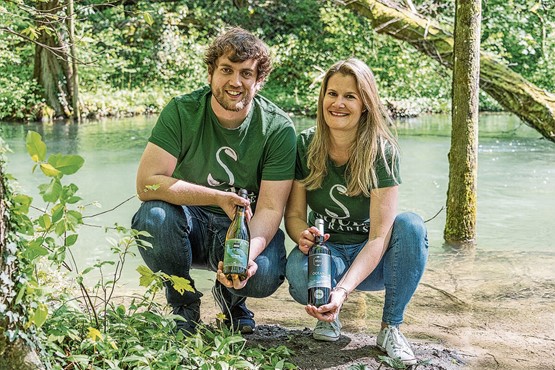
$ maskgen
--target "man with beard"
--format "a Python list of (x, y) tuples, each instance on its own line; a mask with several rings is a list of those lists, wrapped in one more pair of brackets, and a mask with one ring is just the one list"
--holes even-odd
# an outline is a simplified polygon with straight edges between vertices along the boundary
[[(255, 328), (254, 315), (245, 305), (246, 297), (268, 297), (284, 282), (286, 254), (284, 244), (284, 234), (279, 227), (294, 175), (296, 143), (294, 126), (288, 116), (274, 104), (258, 94), (271, 70), (271, 62), (267, 46), (259, 38), (240, 28), (232, 28), (214, 40), (206, 52), (204, 60), (207, 65), (209, 86), (175, 98), (163, 109), (153, 130), (140, 162), (137, 175), (137, 191), (143, 203), (133, 218), (132, 228), (148, 232), (152, 237), (140, 237), (152, 244), (152, 248), (139, 248), (141, 255), (150, 269), (185, 278), (195, 285), (190, 273), (191, 266), (217, 271), (216, 282), (212, 291), (225, 316), (224, 323), (233, 330), (249, 333)], [(246, 206), (250, 217), (249, 225), (251, 236), (247, 279), (240, 281), (236, 275), (229, 281), (221, 271), (226, 233), (238, 205)], [(197, 290), (180, 294), (167, 282), (166, 298), (174, 313), (185, 320), (177, 320), (177, 328), (187, 334), (194, 333), (200, 320), (200, 299), (202, 294)], [(236, 191), (241, 188), (247, 189), (251, 199), (241, 198)]]

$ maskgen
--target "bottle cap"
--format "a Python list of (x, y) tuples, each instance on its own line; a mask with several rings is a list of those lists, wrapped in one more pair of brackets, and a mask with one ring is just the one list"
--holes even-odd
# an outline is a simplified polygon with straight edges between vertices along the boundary
[(248, 193), (246, 189), (241, 188), (240, 190), (239, 188), (238, 195), (246, 199), (248, 198)]
[(322, 236), (324, 235), (324, 223), (323, 219), (319, 218), (318, 217), (315, 221), (315, 225), (316, 227), (319, 231)]

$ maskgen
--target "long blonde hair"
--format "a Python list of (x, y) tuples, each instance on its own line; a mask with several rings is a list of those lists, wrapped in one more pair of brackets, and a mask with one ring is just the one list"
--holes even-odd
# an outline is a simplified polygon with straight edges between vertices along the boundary
[[(331, 143), (330, 131), (324, 119), (323, 110), (323, 102), (326, 92), (329, 79), (336, 73), (354, 76), (364, 106), (357, 130), (356, 139), (349, 149), (349, 157), (346, 170), (347, 196), (357, 196), (362, 194), (369, 197), (371, 188), (377, 187), (376, 162), (379, 152), (389, 175), (393, 173), (393, 167), (399, 152), (397, 140), (389, 128), (392, 122), (378, 95), (375, 79), (369, 67), (363, 62), (355, 58), (350, 58), (336, 63), (328, 70), (323, 79), (320, 91), (317, 112), (316, 128), (314, 137), (309, 145), (307, 163), (310, 173), (302, 182), (308, 190), (313, 190), (321, 187), (322, 182), (327, 173), (327, 166)], [(388, 142), (392, 158), (391, 164), (387, 163), (386, 149)]]

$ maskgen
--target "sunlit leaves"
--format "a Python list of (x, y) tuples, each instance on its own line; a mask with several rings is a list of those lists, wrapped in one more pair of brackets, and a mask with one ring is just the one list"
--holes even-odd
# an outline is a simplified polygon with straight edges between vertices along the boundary
[(152, 185), (146, 185), (144, 190), (143, 190), (144, 192), (151, 191), (156, 191), (158, 188), (159, 190), (160, 184), (154, 184)]
[(12, 198), (13, 202), (13, 210), (21, 213), (26, 214), (29, 212), (29, 208), (32, 202), (32, 197), (22, 194), (17, 194)]
[(75, 244), (78, 238), (78, 234), (70, 234), (72, 235), (68, 235), (65, 239), (65, 246), (67, 247), (71, 246)]
[(195, 292), (194, 288), (191, 287), (190, 281), (184, 278), (172, 275), (169, 278), (173, 286), (173, 288), (181, 294), (184, 294), (186, 290), (187, 291), (191, 292)]
[(26, 139), (26, 147), (29, 154), (34, 162), (44, 161), (46, 157), (46, 144), (42, 140), (40, 134), (33, 131), (28, 131)]
[(91, 327), (88, 328), (88, 333), (87, 337), (91, 339), (94, 342), (104, 339), (101, 333), (98, 329)]
[(154, 282), (160, 283), (169, 281), (172, 284), (173, 288), (181, 294), (185, 294), (185, 291), (194, 292), (194, 288), (191, 286), (190, 281), (184, 278), (178, 276), (166, 274), (160, 271), (155, 273), (147, 267), (143, 265), (139, 265), (137, 269), (140, 275), (140, 286), (148, 287)]
[(156, 277), (152, 271), (148, 267), (143, 265), (139, 265), (136, 270), (140, 275), (139, 281), (140, 285), (141, 286), (146, 287), (150, 286), (152, 282), (156, 279)]
[(81, 168), (84, 163), (84, 159), (80, 156), (76, 155), (68, 155), (54, 154), (49, 157), (48, 162), (51, 166), (65, 175), (73, 174)]
[(150, 26), (154, 23), (154, 20), (152, 16), (149, 12), (141, 12), (142, 16), (146, 23)]
[(39, 303), (29, 319), (28, 324), (27, 322), (27, 327), (29, 327), (33, 324), (37, 327), (41, 327), (45, 322), (48, 316), (48, 308), (45, 304), (41, 303)]
[[(78, 155), (72, 155), (52, 154), (46, 162), (46, 154), (47, 152), (46, 145), (43, 141), (40, 134), (33, 131), (29, 131), (26, 138), (26, 148), (33, 161), (38, 164), (41, 170), (47, 177), (60, 178), (64, 175), (70, 175), (76, 173), (81, 168), (84, 163), (84, 159)], [(50, 197), (56, 195), (51, 192), (50, 191)]]
[(52, 202), (50, 203), (56, 202), (59, 198), (62, 191), (62, 184), (58, 178), (54, 178), (47, 184), (43, 184), (39, 185), (39, 190), (45, 202)]
[(28, 259), (30, 261), (34, 261), (36, 258), (47, 255), (50, 252), (43, 246), (44, 242), (44, 238), (40, 237), (38, 238), (30, 241), (27, 247), (23, 252), (24, 257)]

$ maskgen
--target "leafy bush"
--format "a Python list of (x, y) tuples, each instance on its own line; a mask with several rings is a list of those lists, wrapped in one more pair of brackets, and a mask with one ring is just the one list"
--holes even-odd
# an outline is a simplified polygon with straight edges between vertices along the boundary
[[(115, 225), (112, 229), (119, 237), (109, 239), (113, 258), (82, 269), (75, 262), (72, 251), (79, 236), (79, 228), (83, 223), (83, 211), (87, 206), (83, 204), (76, 185), (72, 183), (66, 185), (64, 177), (75, 174), (84, 165), (84, 159), (77, 155), (47, 154), (47, 148), (38, 132), (28, 131), (26, 146), (36, 169), (46, 176), (47, 182), (38, 186), (40, 195), (45, 204), (41, 206), (24, 194), (8, 194), (12, 226), (17, 233), (10, 236), (9, 263), (15, 266), (16, 277), (9, 281), (12, 287), (9, 305), (0, 309), (0, 322), (9, 324), (0, 330), (0, 345), (20, 338), (39, 348), (42, 359), (50, 369), (213, 369), (244, 368), (255, 369), (294, 368), (293, 364), (286, 362), (291, 353), (284, 346), (268, 350), (247, 348), (243, 337), (228, 331), (206, 327), (194, 336), (185, 338), (182, 332), (177, 332), (173, 315), (167, 314), (168, 308), (157, 303), (157, 296), (165, 282), (170, 282), (177, 291), (193, 290), (188, 281), (180, 277), (150, 271), (146, 266), (139, 266), (140, 285), (147, 287), (145, 292), (117, 302), (114, 295), (128, 256), (134, 254), (137, 247), (149, 248), (150, 244), (137, 237), (149, 234)], [(85, 280), (93, 270), (101, 277), (91, 287)], [(13, 277), (5, 276), (2, 281)]]
[(22, 79), (16, 76), (7, 77), (0, 75), (0, 119), (11, 118), (15, 118), (21, 120), (35, 120), (41, 116), (41, 111), (44, 101), (39, 94), (40, 89), (38, 85), (35, 81)]

